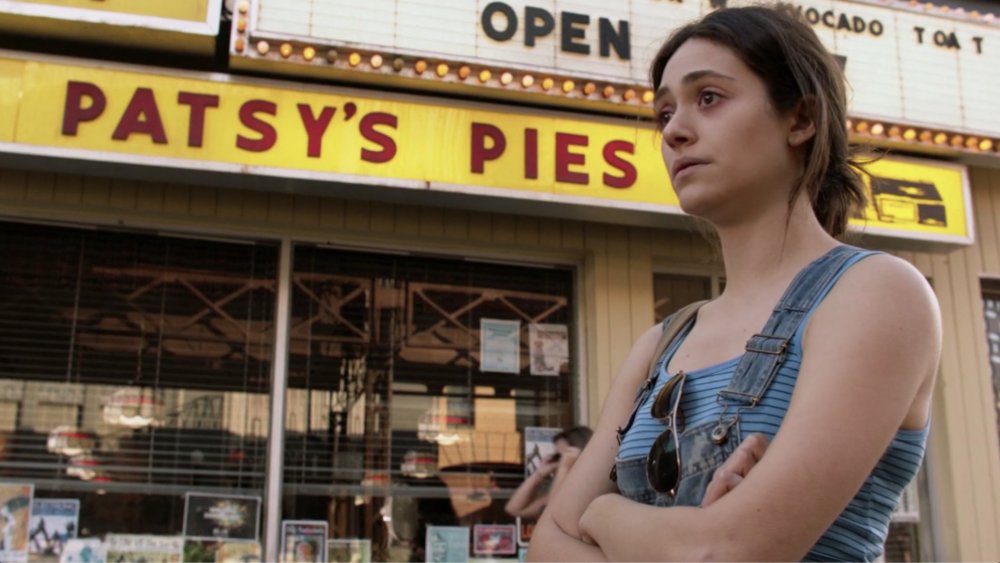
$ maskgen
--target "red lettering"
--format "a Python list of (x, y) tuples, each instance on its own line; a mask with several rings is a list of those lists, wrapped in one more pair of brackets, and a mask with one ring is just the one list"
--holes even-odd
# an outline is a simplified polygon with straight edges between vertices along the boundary
[(622, 158), (617, 154), (620, 152), (634, 156), (634, 147), (633, 143), (621, 140), (615, 140), (607, 143), (603, 149), (603, 156), (605, 161), (614, 168), (622, 172), (622, 176), (616, 176), (606, 173), (603, 174), (603, 180), (606, 185), (613, 188), (629, 188), (637, 181), (637, 172), (635, 166), (630, 162)]
[(372, 151), (362, 147), (361, 154), (362, 159), (369, 162), (380, 163), (388, 162), (395, 156), (397, 149), (395, 142), (391, 137), (375, 129), (375, 125), (385, 125), (395, 129), (398, 123), (397, 116), (382, 112), (374, 112), (364, 115), (359, 125), (362, 136), (367, 140), (381, 146), (382, 151)]
[(589, 183), (589, 175), (584, 172), (574, 172), (569, 169), (570, 165), (585, 165), (585, 155), (568, 151), (571, 146), (578, 146), (587, 147), (589, 140), (587, 136), (562, 133), (556, 133), (556, 153), (555, 157), (556, 175), (556, 180), (560, 182), (580, 184), (585, 185)]
[[(471, 131), (471, 173), (484, 174), (484, 165), (486, 161), (495, 159), (502, 155), (506, 147), (506, 140), (504, 135), (500, 129), (492, 125), (480, 123), (473, 123)], [(492, 141), (492, 146), (487, 149), (486, 144), (487, 137)]]
[(217, 108), (219, 105), (219, 96), (215, 95), (191, 93), (181, 91), (178, 95), (178, 104), (189, 105), (190, 107), (188, 134), (188, 146), (193, 147), (201, 147), (203, 143), (203, 137), (206, 108)]
[(112, 136), (116, 140), (127, 140), (133, 134), (144, 134), (149, 135), (155, 144), (166, 144), (167, 140), (153, 91), (148, 88), (137, 88), (123, 114)]
[[(103, 112), (106, 106), (106, 98), (102, 90), (97, 86), (91, 83), (84, 82), (68, 81), (62, 130), (62, 135), (76, 136), (79, 123), (97, 119)], [(84, 97), (90, 98), (90, 105), (85, 108), (81, 105)]]
[(276, 103), (259, 99), (246, 101), (239, 110), (240, 121), (246, 127), (260, 134), (260, 139), (252, 139), (238, 134), (236, 143), (238, 148), (253, 152), (264, 152), (273, 147), (277, 140), (277, 133), (272, 125), (256, 117), (256, 113), (262, 113), (276, 117), (277, 109)]
[(318, 118), (313, 116), (311, 106), (299, 103), (297, 107), (308, 136), (308, 157), (317, 158), (321, 156), (322, 144), (322, 138), (328, 126), (336, 111), (336, 108), (325, 106), (321, 112)]
[(528, 179), (538, 179), (538, 152), (537, 129), (530, 128), (525, 130), (525, 163), (524, 176)]

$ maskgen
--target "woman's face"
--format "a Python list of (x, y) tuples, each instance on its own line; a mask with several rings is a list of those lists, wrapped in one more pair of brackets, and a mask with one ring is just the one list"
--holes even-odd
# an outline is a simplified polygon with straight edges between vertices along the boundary
[(656, 94), (655, 107), (662, 135), (662, 156), (681, 206), (686, 212), (707, 219), (718, 227), (737, 221), (776, 203), (787, 207), (788, 196), (798, 172), (798, 157), (788, 138), (795, 122), (793, 116), (780, 116), (773, 107), (765, 84), (730, 49), (703, 39), (692, 39), (683, 44), (667, 63)]

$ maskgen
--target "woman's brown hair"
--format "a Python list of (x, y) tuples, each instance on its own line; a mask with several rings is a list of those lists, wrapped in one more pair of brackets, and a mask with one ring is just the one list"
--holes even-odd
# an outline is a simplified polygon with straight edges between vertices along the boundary
[(675, 31), (653, 59), (650, 69), (652, 85), (658, 87), (667, 63), (682, 44), (691, 39), (700, 38), (728, 48), (766, 84), (772, 102), (779, 113), (792, 111), (801, 104), (812, 118), (816, 129), (815, 135), (805, 146), (805, 165), (799, 182), (790, 195), (790, 207), (802, 189), (806, 190), (817, 218), (830, 235), (840, 238), (846, 231), (848, 220), (866, 206), (867, 193), (862, 177), (861, 161), (849, 145), (846, 122), (847, 106), (844, 75), (841, 68), (800, 14), (789, 5), (779, 4), (772, 7), (757, 6), (721, 9)]

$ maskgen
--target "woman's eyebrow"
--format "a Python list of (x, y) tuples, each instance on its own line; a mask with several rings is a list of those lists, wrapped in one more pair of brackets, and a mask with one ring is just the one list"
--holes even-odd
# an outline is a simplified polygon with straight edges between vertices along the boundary
[[(707, 77), (719, 78), (732, 81), (736, 80), (734, 77), (712, 70), (705, 69), (692, 71), (686, 74), (681, 81), (682, 84), (688, 84)], [(658, 101), (671, 92), (668, 86), (664, 85), (658, 88), (654, 97), (654, 101)]]

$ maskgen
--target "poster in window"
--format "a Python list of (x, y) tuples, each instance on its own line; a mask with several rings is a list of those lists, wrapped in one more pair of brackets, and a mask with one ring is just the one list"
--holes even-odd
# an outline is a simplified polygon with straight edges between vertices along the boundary
[(183, 556), (184, 538), (180, 536), (168, 536), (125, 534), (106, 534), (106, 560), (118, 563), (143, 563), (154, 561), (165, 563), (181, 563)]
[(80, 503), (79, 499), (34, 499), (29, 528), (29, 553), (47, 556), (61, 556), (68, 540), (75, 538), (77, 534)]
[(480, 353), (481, 361), (481, 372), (487, 372), (512, 373), (516, 374), (520, 372), (520, 321), (514, 320), (500, 320), (483, 318), (480, 325), (481, 347)]
[(183, 535), (188, 538), (205, 539), (222, 539), (256, 541), (258, 537), (259, 520), (261, 499), (255, 496), (225, 495), (212, 495), (188, 492), (185, 496), (185, 515), (183, 527)]
[(0, 401), (18, 402), (23, 399), (25, 382), (23, 381), (8, 379), (0, 379)]
[(516, 525), (475, 525), (473, 531), (474, 540), (473, 551), (475, 555), (515, 555), (517, 551), (516, 532)]
[(0, 482), (0, 561), (6, 562), (21, 561), (28, 561), (28, 544), (30, 516), (33, 493), (33, 485), (24, 483)]
[(328, 556), (327, 561), (330, 563), (367, 563), (371, 562), (371, 539), (350, 538), (348, 539), (328, 539)]
[(262, 561), (261, 552), (261, 544), (258, 542), (247, 542), (225, 541), (220, 544), (216, 552), (215, 559), (215, 563), (258, 563)]
[(208, 539), (194, 539), (186, 538), (184, 545), (184, 555), (183, 560), (187, 563), (261, 563), (261, 550), (260, 543), (255, 541)]
[(281, 561), (289, 563), (320, 563), (326, 561), (326, 540), (328, 533), (327, 522), (318, 520), (283, 520), (282, 524)]
[(556, 452), (553, 438), (563, 430), (561, 428), (553, 427), (526, 427), (524, 430), (524, 452), (525, 474), (526, 479), (536, 471)]
[(460, 526), (440, 526), (428, 525), (426, 529), (425, 557), (427, 562), (438, 563), (448, 563), (458, 561), (468, 561), (469, 555), (470, 531), (468, 527)]
[(105, 557), (106, 549), (105, 543), (99, 538), (87, 538), (83, 539), (77, 538), (68, 540), (59, 559), (60, 563), (105, 563), (106, 559)]
[(530, 371), (531, 375), (540, 376), (556, 376), (563, 372), (564, 365), (568, 367), (569, 359), (569, 346), (567, 325), (561, 324), (553, 324), (531, 323), (529, 327)]

